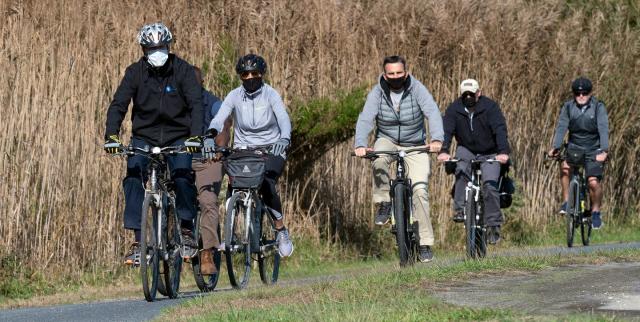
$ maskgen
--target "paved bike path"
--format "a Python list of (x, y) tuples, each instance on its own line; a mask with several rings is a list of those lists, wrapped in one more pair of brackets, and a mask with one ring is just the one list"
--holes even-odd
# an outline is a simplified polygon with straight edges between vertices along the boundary
[[(184, 301), (199, 296), (214, 296), (219, 292), (229, 291), (229, 288), (223, 288), (211, 293), (188, 292), (182, 293), (180, 298), (173, 300), (159, 296), (159, 300), (151, 303), (147, 302), (143, 299), (136, 299), (114, 300), (86, 303), (33, 308), (24, 308), (4, 310), (0, 310), (0, 321), (108, 321), (145, 321), (150, 320), (159, 315), (162, 309), (179, 304)], [(560, 247), (544, 248), (514, 249), (492, 253), (490, 247), (489, 257), (498, 256), (521, 256), (542, 255), (546, 256), (555, 255), (586, 253), (627, 249), (640, 249), (640, 242), (608, 244), (585, 247), (576, 247), (572, 248)], [(344, 277), (334, 275), (281, 281), (280, 285), (284, 286), (293, 284), (298, 285), (311, 284), (326, 281), (335, 281)], [(463, 257), (446, 261), (451, 263), (461, 261)]]

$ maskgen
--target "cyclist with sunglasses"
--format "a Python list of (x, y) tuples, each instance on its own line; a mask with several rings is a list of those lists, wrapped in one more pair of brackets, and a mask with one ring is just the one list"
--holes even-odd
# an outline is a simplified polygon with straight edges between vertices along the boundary
[[(581, 77), (572, 82), (572, 90), (574, 98), (565, 102), (561, 109), (553, 142), (553, 148), (547, 153), (552, 157), (557, 156), (563, 144), (566, 131), (570, 132), (566, 146), (567, 154), (581, 154), (585, 156), (585, 175), (587, 179), (591, 204), (592, 228), (599, 229), (602, 225), (601, 214), (600, 210), (603, 193), (601, 182), (603, 177), (603, 170), (609, 148), (608, 135), (608, 116), (604, 103), (592, 95), (592, 83), (588, 78)], [(566, 161), (561, 164), (561, 181), (563, 192), (563, 202), (560, 209), (561, 215), (567, 212), (568, 189), (570, 178), (570, 166)]]
[(456, 157), (457, 161), (455, 172), (456, 179), (454, 191), (454, 213), (453, 222), (464, 222), (465, 188), (471, 177), (471, 160), (481, 160), (496, 159), (501, 164), (485, 162), (481, 164), (483, 197), (485, 217), (485, 221), (488, 231), (488, 242), (495, 245), (500, 239), (500, 227), (503, 222), (503, 218), (500, 206), (500, 198), (498, 186), (502, 164), (508, 164), (510, 149), (506, 122), (498, 103), (483, 95), (478, 82), (473, 79), (466, 79), (460, 83), (460, 97), (450, 104), (446, 111), (443, 119), (444, 127), (444, 141), (438, 161), (443, 162), (450, 160), (450, 149), (453, 136), (457, 141)]
[[(277, 232), (277, 238), (279, 252), (282, 257), (290, 256), (294, 250), (288, 231), (284, 226), (281, 201), (276, 188), (277, 182), (284, 169), (287, 149), (289, 145), (291, 136), (291, 125), (289, 116), (281, 97), (276, 90), (262, 81), (267, 69), (267, 63), (260, 55), (248, 54), (239, 59), (236, 66), (236, 71), (242, 81), (242, 85), (230, 92), (224, 100), (220, 109), (211, 122), (209, 128), (210, 135), (215, 136), (223, 130), (225, 121), (232, 114), (234, 133), (233, 148), (254, 148), (269, 147), (270, 152), (265, 165), (266, 169), (264, 181), (260, 189), (263, 200), (273, 216)], [(215, 148), (213, 140), (205, 140), (204, 149), (205, 157), (214, 158)]]

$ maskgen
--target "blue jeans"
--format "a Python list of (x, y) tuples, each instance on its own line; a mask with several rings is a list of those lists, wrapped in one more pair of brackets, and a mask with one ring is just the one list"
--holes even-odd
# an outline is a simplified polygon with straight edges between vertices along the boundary
[[(148, 159), (143, 156), (136, 155), (128, 157), (127, 164), (127, 175), (123, 181), (123, 187), (125, 198), (124, 223), (124, 229), (130, 229), (137, 230), (141, 229), (141, 220), (142, 208), (145, 192), (144, 186), (148, 178), (147, 168), (149, 163)], [(176, 199), (176, 211), (180, 219), (185, 220), (194, 220), (196, 213), (196, 190), (194, 184), (194, 176), (191, 165), (192, 163), (192, 154), (176, 154), (178, 155), (167, 156), (166, 160), (173, 180), (175, 185)], [(136, 147), (152, 146), (141, 139), (133, 138), (131, 142)], [(183, 145), (185, 140), (178, 140), (169, 145)]]

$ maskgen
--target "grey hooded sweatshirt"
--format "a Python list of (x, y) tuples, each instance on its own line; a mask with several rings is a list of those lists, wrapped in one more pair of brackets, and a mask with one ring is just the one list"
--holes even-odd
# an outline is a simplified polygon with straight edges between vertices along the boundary
[(290, 119), (280, 95), (271, 86), (264, 84), (260, 89), (255, 92), (250, 94), (241, 86), (231, 91), (224, 100), (220, 109), (213, 119), (210, 124), (209, 129), (216, 129), (219, 134), (222, 130), (226, 119), (233, 111), (234, 127), (234, 147), (255, 147), (271, 145), (282, 138), (291, 140), (291, 126)]
[(424, 145), (426, 140), (426, 132), (424, 118), (428, 118), (430, 136), (432, 141), (443, 141), (444, 137), (442, 116), (437, 105), (432, 96), (424, 85), (410, 75), (407, 79), (398, 109), (394, 108), (391, 91), (387, 83), (381, 75), (378, 83), (368, 95), (363, 110), (360, 114), (356, 126), (355, 147), (366, 147), (369, 133), (376, 127), (376, 138), (383, 137), (400, 146), (411, 146)]

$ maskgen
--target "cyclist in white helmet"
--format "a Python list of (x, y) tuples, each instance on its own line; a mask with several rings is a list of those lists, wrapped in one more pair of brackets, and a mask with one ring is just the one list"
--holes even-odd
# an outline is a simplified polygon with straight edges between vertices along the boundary
[[(195, 152), (199, 146), (203, 120), (202, 87), (196, 78), (193, 66), (173, 54), (169, 53), (172, 35), (168, 28), (162, 23), (154, 23), (142, 26), (137, 38), (144, 55), (136, 62), (127, 67), (124, 76), (108, 108), (105, 135), (105, 150), (109, 153), (117, 153), (121, 143), (119, 132), (131, 101), (133, 101), (132, 116), (132, 135), (130, 143), (136, 147), (153, 146), (194, 145), (190, 152)], [(141, 210), (144, 197), (144, 182), (146, 182), (148, 160), (141, 156), (130, 156), (127, 161), (127, 174), (123, 182), (125, 198), (124, 227), (134, 232), (135, 240), (125, 258), (125, 264), (138, 265), (140, 261), (140, 252), (139, 247), (141, 223)], [(198, 249), (192, 234), (193, 225), (192, 221), (196, 214), (195, 203), (196, 193), (191, 165), (192, 159), (191, 154), (180, 154), (168, 157), (168, 162), (176, 189), (176, 210), (181, 219), (183, 240), (185, 245)]]

